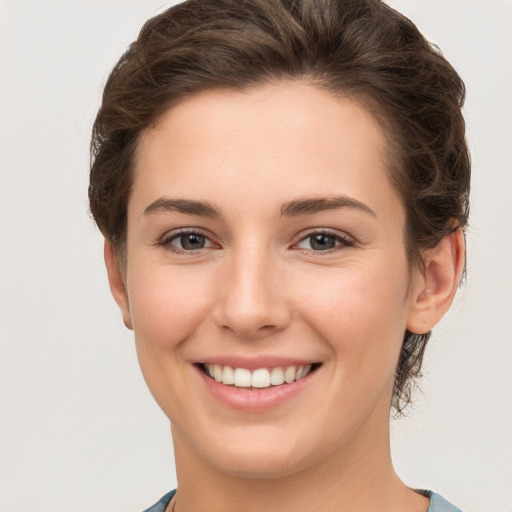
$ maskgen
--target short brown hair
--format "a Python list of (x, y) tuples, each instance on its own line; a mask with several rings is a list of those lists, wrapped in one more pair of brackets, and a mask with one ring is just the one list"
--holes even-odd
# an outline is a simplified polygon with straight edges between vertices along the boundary
[[(432, 246), (455, 229), (462, 229), (467, 225), (469, 205), (470, 160), (465, 138), (465, 126), (461, 111), (465, 94), (463, 81), (438, 49), (427, 41), (412, 22), (379, 0), (188, 0), (147, 21), (140, 33), (113, 69), (104, 88), (103, 101), (93, 126), (89, 195), (91, 212), (103, 235), (112, 241), (118, 255), (123, 255), (127, 228), (127, 206), (133, 179), (134, 158), (140, 134), (174, 103), (202, 91), (219, 88), (243, 89), (282, 80), (302, 79), (337, 94), (354, 98), (371, 111), (384, 127), (392, 155), (390, 177), (402, 197), (406, 214), (405, 242), (410, 264), (421, 264), (421, 251)], [(406, 332), (395, 378), (393, 404), (398, 413), (410, 400), (412, 379), (420, 375), (422, 358), (430, 333), (416, 334)]]

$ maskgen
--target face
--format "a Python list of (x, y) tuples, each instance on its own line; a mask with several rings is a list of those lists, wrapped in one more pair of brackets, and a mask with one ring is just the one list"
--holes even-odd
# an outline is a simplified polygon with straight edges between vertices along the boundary
[(284, 83), (243, 92), (213, 91), (197, 95), (170, 109), (142, 138), (137, 158), (134, 185), (128, 208), (127, 259), (124, 286), (117, 296), (126, 320), (134, 329), (139, 361), (150, 390), (171, 421), (177, 452), (186, 453), (221, 471), (245, 475), (283, 475), (308, 468), (320, 460), (360, 450), (386, 439), (394, 373), (403, 339), (414, 305), (414, 282), (409, 269), (404, 246), (404, 210), (399, 196), (388, 180), (385, 138), (376, 120), (353, 100), (336, 98), (322, 90), (302, 83)]

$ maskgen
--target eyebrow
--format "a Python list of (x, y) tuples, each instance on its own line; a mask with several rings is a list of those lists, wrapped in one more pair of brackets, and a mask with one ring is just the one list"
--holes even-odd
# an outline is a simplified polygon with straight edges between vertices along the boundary
[(367, 205), (355, 199), (348, 196), (333, 196), (331, 197), (317, 197), (294, 200), (287, 203), (282, 206), (280, 212), (281, 216), (296, 216), (313, 214), (332, 209), (345, 208), (353, 208), (369, 214), (375, 217), (377, 217), (376, 213)]
[[(280, 215), (289, 217), (294, 216), (307, 215), (319, 213), (327, 210), (343, 208), (353, 208), (376, 217), (376, 213), (367, 205), (353, 198), (346, 196), (335, 196), (331, 197), (317, 197), (294, 200), (283, 204), (280, 210)], [(175, 199), (163, 197), (156, 200), (146, 207), (143, 213), (145, 215), (150, 215), (160, 212), (176, 212), (185, 214), (201, 216), (216, 219), (223, 219), (224, 217), (220, 209), (211, 203), (201, 201), (185, 199)]]
[(214, 205), (208, 202), (184, 199), (173, 199), (171, 198), (163, 197), (156, 200), (146, 207), (143, 213), (145, 215), (149, 215), (160, 212), (176, 212), (186, 214), (195, 215), (217, 219), (223, 218), (222, 212)]

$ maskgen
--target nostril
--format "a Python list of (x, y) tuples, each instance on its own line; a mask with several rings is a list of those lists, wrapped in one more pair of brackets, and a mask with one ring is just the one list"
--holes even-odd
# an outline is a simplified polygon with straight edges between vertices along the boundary
[(220, 328), (224, 331), (228, 331), (235, 334), (241, 338), (259, 338), (260, 336), (270, 334), (279, 328), (275, 325), (271, 324), (267, 324), (260, 326), (255, 326), (235, 325), (223, 324)]

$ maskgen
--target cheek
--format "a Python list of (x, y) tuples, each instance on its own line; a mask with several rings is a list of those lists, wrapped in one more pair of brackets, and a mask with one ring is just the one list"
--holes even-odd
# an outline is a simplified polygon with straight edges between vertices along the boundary
[(147, 266), (144, 272), (138, 273), (134, 265), (128, 284), (128, 294), (137, 354), (141, 370), (148, 387), (156, 401), (169, 417), (185, 415), (186, 406), (182, 398), (188, 395), (187, 390), (188, 386), (183, 377), (187, 365), (186, 358), (187, 340), (193, 337), (196, 331), (208, 315), (210, 297), (207, 281), (195, 277), (179, 268)]
[(200, 322), (207, 315), (210, 299), (209, 286), (203, 275), (196, 275), (183, 269), (170, 267), (157, 268), (141, 273), (133, 272), (129, 283), (128, 294), (134, 330), (138, 345), (144, 346), (156, 351), (163, 350), (176, 346), (189, 337)]
[(323, 337), (330, 346), (340, 364), (351, 374), (366, 372), (383, 372), (387, 375), (393, 374), (402, 343), (406, 325), (407, 309), (406, 293), (407, 285), (406, 272), (390, 267), (379, 269), (375, 266), (361, 266), (348, 269), (342, 269), (319, 289), (317, 280), (316, 292), (303, 297), (302, 309), (309, 326)]

